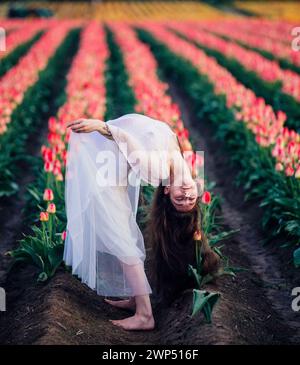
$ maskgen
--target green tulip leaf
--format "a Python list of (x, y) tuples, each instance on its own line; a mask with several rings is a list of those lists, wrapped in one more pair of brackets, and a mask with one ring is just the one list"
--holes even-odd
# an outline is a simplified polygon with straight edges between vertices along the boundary
[(193, 292), (193, 306), (192, 317), (196, 315), (199, 312), (203, 312), (205, 319), (208, 323), (211, 323), (211, 318), (212, 312), (214, 307), (218, 301), (221, 295), (220, 293), (211, 293), (207, 291), (203, 290), (194, 289)]
[(294, 264), (296, 268), (300, 267), (300, 248), (299, 248), (295, 250), (293, 254), (294, 262)]

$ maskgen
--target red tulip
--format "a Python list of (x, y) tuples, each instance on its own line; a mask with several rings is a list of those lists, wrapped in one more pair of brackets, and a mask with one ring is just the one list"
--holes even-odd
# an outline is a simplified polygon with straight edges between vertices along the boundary
[(44, 168), (45, 172), (52, 172), (53, 170), (53, 164), (47, 161), (46, 163), (45, 161)]
[(206, 191), (205, 191), (202, 196), (201, 200), (203, 204), (207, 205), (210, 204), (211, 200), (211, 196), (210, 192)]

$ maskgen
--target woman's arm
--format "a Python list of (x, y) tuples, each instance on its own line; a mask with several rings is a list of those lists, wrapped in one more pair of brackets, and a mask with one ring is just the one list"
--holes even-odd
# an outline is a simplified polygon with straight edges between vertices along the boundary
[(79, 119), (68, 123), (67, 126), (71, 128), (73, 132), (80, 133), (89, 133), (95, 131), (97, 131), (107, 138), (113, 140), (113, 138), (112, 134), (109, 129), (107, 124), (103, 121), (96, 119), (87, 119), (81, 118)]

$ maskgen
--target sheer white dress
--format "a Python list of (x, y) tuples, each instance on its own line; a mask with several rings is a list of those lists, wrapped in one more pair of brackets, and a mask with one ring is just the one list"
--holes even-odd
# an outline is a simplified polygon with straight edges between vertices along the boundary
[(122, 297), (150, 294), (152, 291), (144, 271), (145, 250), (143, 237), (136, 220), (140, 186), (143, 182), (156, 186), (163, 181), (168, 182), (170, 169), (170, 151), (177, 151), (181, 157), (176, 135), (166, 123), (137, 113), (131, 113), (112, 120), (107, 120), (107, 124), (114, 139), (110, 140), (98, 132), (86, 133), (77, 133), (71, 132), (68, 147), (66, 174), (65, 197), (67, 220), (67, 234), (63, 257), (66, 265), (72, 266), (72, 273), (77, 276), (86, 284), (100, 295)]

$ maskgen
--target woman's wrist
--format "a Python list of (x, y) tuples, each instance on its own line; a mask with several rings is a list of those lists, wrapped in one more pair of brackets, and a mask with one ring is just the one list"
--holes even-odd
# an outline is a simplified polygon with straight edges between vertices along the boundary
[(112, 134), (108, 127), (108, 126), (105, 121), (100, 121), (99, 125), (98, 130), (101, 134), (109, 138), (111, 137), (112, 139)]

